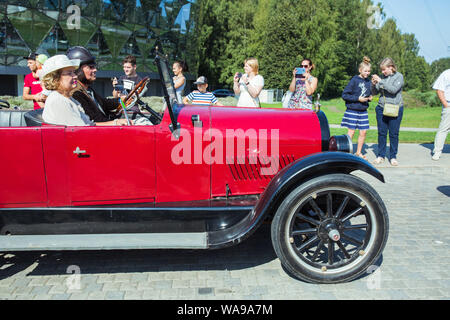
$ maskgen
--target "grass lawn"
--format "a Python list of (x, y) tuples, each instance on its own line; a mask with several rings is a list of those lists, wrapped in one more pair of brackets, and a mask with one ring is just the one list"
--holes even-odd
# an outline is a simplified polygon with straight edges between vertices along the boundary
[[(405, 131), (401, 131), (399, 135), (399, 143), (427, 143), (434, 144), (435, 132), (423, 132)], [(377, 130), (368, 130), (365, 141), (367, 143), (378, 143), (378, 135)], [(330, 135), (341, 135), (347, 133), (347, 128), (330, 128)], [(358, 134), (358, 130), (353, 137), (353, 143), (357, 144)], [(446, 140), (446, 144), (450, 144), (450, 135), (448, 135)]]
[[(441, 116), (441, 107), (429, 107), (425, 106), (417, 107), (411, 107), (405, 106), (401, 127), (430, 128), (438, 128)], [(326, 114), (329, 124), (333, 124), (340, 125), (344, 113), (346, 109), (344, 100), (338, 98), (334, 99), (321, 101), (321, 110)], [(427, 132), (401, 131), (399, 138), (401, 143), (434, 143), (435, 132)], [(375, 110), (378, 101), (375, 99), (370, 105), (368, 110), (369, 116), (369, 122), (372, 127), (377, 125)], [(366, 138), (366, 143), (377, 143), (377, 130), (368, 130)], [(347, 134), (347, 128), (330, 128), (331, 135)], [(262, 103), (262, 107), (273, 108), (281, 108), (282, 104), (281, 102), (272, 104)], [(356, 144), (358, 136), (358, 130), (352, 141)], [(446, 144), (450, 144), (450, 135), (447, 135)]]
[[(405, 107), (401, 127), (430, 128), (436, 128), (439, 126), (441, 114), (441, 108), (437, 107), (423, 107), (413, 108)], [(321, 109), (326, 115), (330, 124), (340, 124), (344, 113), (346, 109), (344, 101), (341, 99), (331, 99), (333, 100), (321, 101)], [(375, 108), (377, 104), (375, 101), (370, 104), (368, 111), (369, 115), (369, 122), (371, 126), (376, 126), (376, 121)], [(275, 108), (281, 108), (282, 106), (281, 102), (272, 104), (262, 103), (262, 107)]]

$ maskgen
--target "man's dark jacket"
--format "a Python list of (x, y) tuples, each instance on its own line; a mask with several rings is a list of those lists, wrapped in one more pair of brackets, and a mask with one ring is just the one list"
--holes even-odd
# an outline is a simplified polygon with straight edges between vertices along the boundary
[(77, 89), (72, 93), (72, 97), (80, 103), (85, 112), (93, 122), (104, 122), (113, 120), (121, 117), (114, 112), (118, 107), (120, 105), (119, 98), (104, 98), (99, 95), (93, 90), (91, 89), (93, 93), (95, 98), (105, 112), (105, 114), (101, 112), (95, 102), (89, 94), (78, 84)]

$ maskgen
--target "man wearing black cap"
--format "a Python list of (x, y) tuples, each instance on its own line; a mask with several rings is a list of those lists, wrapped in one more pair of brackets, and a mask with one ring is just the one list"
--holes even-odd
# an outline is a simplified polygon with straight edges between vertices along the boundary
[(39, 109), (44, 107), (44, 103), (47, 97), (41, 93), (43, 89), (42, 88), (40, 80), (37, 74), (38, 68), (36, 64), (36, 60), (37, 54), (35, 53), (31, 53), (26, 57), (23, 58), (27, 60), (27, 65), (31, 71), (31, 73), (26, 75), (24, 79), (23, 98), (25, 100), (32, 100), (34, 105), (34, 109)]
[(105, 122), (120, 118), (120, 114), (115, 111), (120, 105), (119, 97), (111, 99), (102, 97), (95, 92), (91, 87), (96, 79), (97, 68), (95, 58), (86, 48), (80, 46), (76, 46), (68, 49), (66, 54), (69, 59), (80, 59), (80, 67), (76, 71), (78, 79), (77, 87), (73, 92), (72, 97), (79, 102), (90, 119), (95, 122)]

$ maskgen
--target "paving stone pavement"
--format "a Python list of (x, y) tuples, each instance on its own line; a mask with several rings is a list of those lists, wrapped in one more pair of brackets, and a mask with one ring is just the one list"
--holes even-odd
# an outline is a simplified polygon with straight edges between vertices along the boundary
[[(377, 191), (386, 204), (390, 219), (389, 239), (378, 268), (357, 280), (345, 284), (324, 285), (308, 284), (290, 277), (283, 269), (272, 247), (270, 237), (270, 225), (266, 224), (249, 239), (234, 247), (214, 251), (191, 250), (155, 250), (56, 252), (20, 252), (0, 254), (0, 299), (43, 300), (72, 300), (97, 299), (104, 300), (178, 299), (182, 300), (201, 299), (219, 299), (224, 300), (243, 299), (254, 300), (349, 299), (353, 300), (390, 299), (450, 299), (450, 274), (447, 269), (450, 258), (450, 155), (448, 148), (440, 162), (422, 160), (418, 166), (413, 163), (395, 168), (388, 165), (379, 167), (386, 180), (385, 184), (362, 172), (354, 173), (369, 182)], [(400, 164), (407, 162), (408, 151), (415, 155), (419, 152), (426, 153), (424, 157), (429, 157), (426, 146), (413, 147), (401, 145), (399, 155)], [(374, 158), (374, 154), (368, 152), (369, 158)]]

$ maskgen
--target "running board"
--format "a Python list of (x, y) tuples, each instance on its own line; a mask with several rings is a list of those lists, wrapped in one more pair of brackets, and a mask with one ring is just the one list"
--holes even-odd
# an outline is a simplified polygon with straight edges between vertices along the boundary
[(58, 235), (12, 235), (0, 236), (0, 251), (11, 251), (70, 250), (113, 250), (142, 249), (208, 249), (207, 232), (202, 233), (146, 233), (112, 234), (80, 234)]

